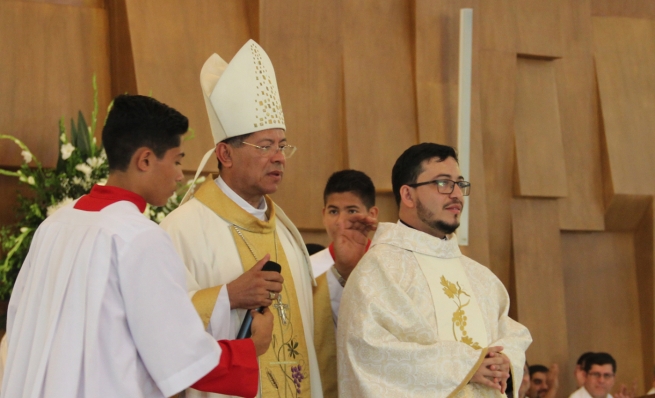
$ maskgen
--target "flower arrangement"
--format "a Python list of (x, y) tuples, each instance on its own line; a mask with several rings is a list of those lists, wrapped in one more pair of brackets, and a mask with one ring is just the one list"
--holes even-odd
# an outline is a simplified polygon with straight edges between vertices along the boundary
[[(59, 155), (55, 169), (45, 168), (27, 146), (20, 140), (10, 135), (0, 135), (0, 139), (13, 141), (20, 148), (23, 161), (16, 171), (0, 169), (0, 174), (15, 177), (31, 191), (29, 195), (18, 195), (17, 223), (0, 227), (0, 300), (8, 299), (21, 266), (27, 255), (35, 231), (44, 220), (60, 208), (71, 203), (76, 199), (88, 193), (94, 185), (106, 183), (109, 171), (105, 151), (96, 141), (95, 135), (98, 111), (97, 86), (95, 76), (93, 76), (94, 104), (90, 127), (80, 111), (76, 123), (72, 118), (70, 132), (66, 131), (63, 116), (59, 122)], [(158, 223), (178, 205), (191, 182), (181, 185), (164, 207), (148, 207), (144, 214), (152, 220)], [(202, 179), (197, 179), (196, 184), (202, 183)], [(110, 103), (108, 111), (112, 108)]]

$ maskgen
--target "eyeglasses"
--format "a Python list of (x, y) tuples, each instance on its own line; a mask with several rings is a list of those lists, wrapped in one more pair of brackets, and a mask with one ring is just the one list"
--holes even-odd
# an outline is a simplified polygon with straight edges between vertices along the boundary
[(412, 184), (406, 184), (410, 187), (416, 188), (420, 186), (431, 184), (436, 185), (438, 192), (442, 194), (451, 194), (454, 190), (455, 185), (459, 186), (463, 196), (468, 196), (470, 193), (470, 188), (471, 184), (466, 181), (456, 181), (445, 179), (437, 179), (435, 180)]
[(612, 373), (608, 373), (590, 372), (592, 373), (588, 373), (588, 376), (596, 379), (600, 379), (602, 378), (606, 380), (608, 380), (612, 379), (615, 375)]
[(241, 143), (257, 148), (263, 156), (271, 157), (280, 152), (284, 155), (287, 159), (292, 157), (292, 155), (297, 151), (297, 147), (290, 145), (284, 145), (276, 147), (272, 145), (260, 146), (243, 141)]

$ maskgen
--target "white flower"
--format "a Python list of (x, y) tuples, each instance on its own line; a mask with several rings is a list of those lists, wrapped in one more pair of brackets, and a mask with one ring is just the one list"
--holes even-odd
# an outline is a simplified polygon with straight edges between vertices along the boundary
[(82, 185), (83, 181), (82, 179), (76, 176), (74, 176), (72, 180), (73, 184), (76, 185)]
[(204, 176), (199, 177), (196, 181), (195, 184), (201, 184), (205, 181), (206, 177)]
[(104, 178), (97, 181), (97, 185), (101, 185), (102, 186), (106, 185), (107, 181), (107, 178)]
[(104, 159), (96, 157), (91, 157), (93, 158), (88, 158), (86, 161), (87, 164), (93, 168), (97, 168), (98, 167), (104, 163)]
[(60, 141), (63, 143), (67, 142), (66, 141), (66, 137), (65, 133), (62, 133), (60, 137)]
[(71, 156), (72, 152), (76, 149), (73, 145), (69, 143), (66, 143), (61, 146), (61, 152), (62, 158), (63, 160), (67, 160)]
[(21, 233), (24, 233), (28, 231), (28, 228), (26, 227), (21, 227), (20, 230)]
[(33, 156), (29, 151), (23, 150), (21, 153), (22, 156), (26, 164), (31, 162), (33, 157)]
[(156, 215), (155, 220), (157, 223), (161, 223), (165, 217), (165, 214), (162, 212), (158, 212)]
[(47, 208), (47, 215), (48, 217), (55, 213), (56, 211), (65, 206), (73, 202), (73, 199), (69, 197), (65, 197), (63, 200)]
[(88, 179), (93, 170), (90, 166), (84, 163), (81, 163), (77, 165), (76, 164), (75, 169), (84, 173), (86, 178), (87, 179)]
[(27, 183), (31, 185), (35, 185), (35, 180), (33, 176), (29, 176), (27, 179)]

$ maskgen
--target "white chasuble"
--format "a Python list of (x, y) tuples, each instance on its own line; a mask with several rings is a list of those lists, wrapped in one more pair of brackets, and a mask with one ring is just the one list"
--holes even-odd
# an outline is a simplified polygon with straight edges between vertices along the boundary
[(370, 248), (348, 279), (341, 301), (337, 331), (339, 397), (501, 397), (500, 392), (470, 381), (486, 356), (488, 346), (503, 346), (503, 352), (510, 360), (513, 379), (521, 381), (526, 350), (531, 341), (528, 329), (508, 317), (509, 297), (503, 285), (489, 269), (462, 255), (454, 235), (447, 240), (442, 240), (401, 224), (380, 223)]

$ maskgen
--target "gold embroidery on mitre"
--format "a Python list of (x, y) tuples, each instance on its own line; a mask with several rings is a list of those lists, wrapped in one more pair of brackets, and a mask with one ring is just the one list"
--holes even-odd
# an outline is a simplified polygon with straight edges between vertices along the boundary
[[(466, 314), (463, 308), (467, 306), (470, 302), (470, 295), (463, 290), (459, 284), (459, 282), (453, 283), (449, 281), (442, 275), (440, 279), (444, 294), (454, 301), (457, 306), (457, 310), (453, 313), (452, 322), (452, 330), (454, 339), (468, 345), (477, 350), (482, 349), (478, 342), (474, 342), (466, 330), (467, 320)], [(469, 300), (463, 303), (462, 295), (469, 297)], [(461, 335), (459, 339), (457, 335), (456, 326), (460, 331)]]
[[(257, 77), (256, 89), (257, 95), (255, 102), (264, 107), (263, 112), (267, 107), (274, 109), (274, 118), (261, 120), (264, 118), (258, 114), (260, 109), (256, 108), (255, 119), (255, 128), (258, 121), (260, 127), (266, 125), (271, 125), (279, 123), (284, 125), (284, 117), (280, 103), (276, 85), (273, 84), (269, 71), (262, 63), (262, 56), (257, 45), (253, 43), (250, 46), (256, 73), (262, 75), (263, 79), (261, 80)], [(272, 107), (269, 102), (272, 102)]]

